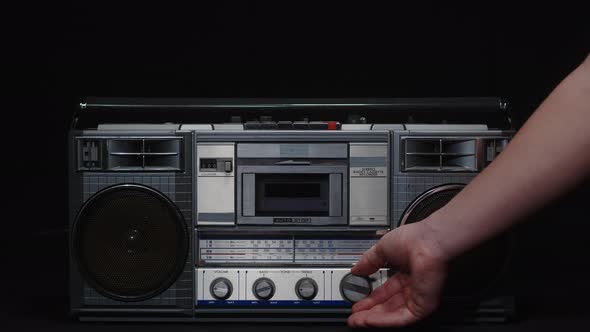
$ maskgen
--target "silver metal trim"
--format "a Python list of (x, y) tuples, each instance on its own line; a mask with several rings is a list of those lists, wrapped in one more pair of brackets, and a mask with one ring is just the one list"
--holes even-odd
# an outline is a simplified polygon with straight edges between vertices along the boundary
[(234, 226), (235, 224), (236, 223), (232, 221), (224, 222), (220, 222), (202, 221), (197, 221), (197, 226), (195, 227), (202, 226)]
[(255, 184), (256, 174), (254, 173), (239, 173), (238, 176), (239, 177), (238, 182), (237, 189), (241, 195), (237, 195), (238, 205), (238, 212), (237, 217), (238, 221), (241, 217), (255, 217), (256, 191), (256, 182)]
[(342, 196), (343, 174), (335, 173), (329, 173), (329, 217), (338, 217), (340, 216), (347, 217), (342, 215), (343, 210), (342, 206), (345, 204), (343, 194)]

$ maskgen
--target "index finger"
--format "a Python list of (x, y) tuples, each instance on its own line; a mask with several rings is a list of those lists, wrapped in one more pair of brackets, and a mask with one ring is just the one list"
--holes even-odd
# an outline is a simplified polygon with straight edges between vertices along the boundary
[(373, 245), (370, 249), (366, 251), (356, 264), (352, 267), (351, 272), (355, 275), (363, 276), (367, 276), (377, 271), (385, 265), (386, 261), (382, 251), (382, 248), (379, 241), (377, 244)]

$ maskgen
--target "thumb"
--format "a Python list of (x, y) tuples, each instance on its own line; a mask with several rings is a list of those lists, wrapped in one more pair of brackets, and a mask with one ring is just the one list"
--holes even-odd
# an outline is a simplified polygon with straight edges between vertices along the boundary
[(356, 264), (352, 267), (351, 271), (354, 275), (365, 276), (372, 274), (385, 265), (386, 261), (382, 248), (382, 241), (379, 241), (363, 254), (363, 255)]

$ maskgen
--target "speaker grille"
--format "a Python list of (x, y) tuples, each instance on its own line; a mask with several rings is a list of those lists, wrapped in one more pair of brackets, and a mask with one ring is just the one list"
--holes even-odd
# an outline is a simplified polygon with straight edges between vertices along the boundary
[[(459, 301), (479, 298), (492, 288), (501, 275), (508, 258), (510, 249), (510, 242), (508, 236), (501, 235), (484, 243), (456, 258), (449, 265), (448, 276), (443, 295), (445, 301)], [(436, 187), (417, 197), (402, 216), (401, 224), (408, 224), (421, 221), (445, 205), (462, 190), (465, 185), (451, 184)]]
[(82, 275), (89, 285), (105, 296), (120, 301), (141, 301), (156, 296), (171, 286), (183, 270), (188, 252), (189, 237), (182, 215), (178, 209), (169, 199), (159, 192), (151, 188), (139, 185), (124, 184), (110, 187), (99, 192), (90, 198), (82, 208), (75, 222), (73, 233), (73, 252)]

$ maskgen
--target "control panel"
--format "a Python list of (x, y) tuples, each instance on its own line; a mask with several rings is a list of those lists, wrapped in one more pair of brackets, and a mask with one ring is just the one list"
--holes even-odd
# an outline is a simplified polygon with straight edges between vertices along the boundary
[(295, 268), (291, 269), (283, 268), (242, 268), (196, 268), (197, 306), (287, 306), (291, 305), (328, 306), (348, 306), (365, 298), (376, 288), (382, 285), (388, 279), (388, 270), (380, 270), (368, 277), (353, 276), (348, 268), (325, 269), (321, 268)]

